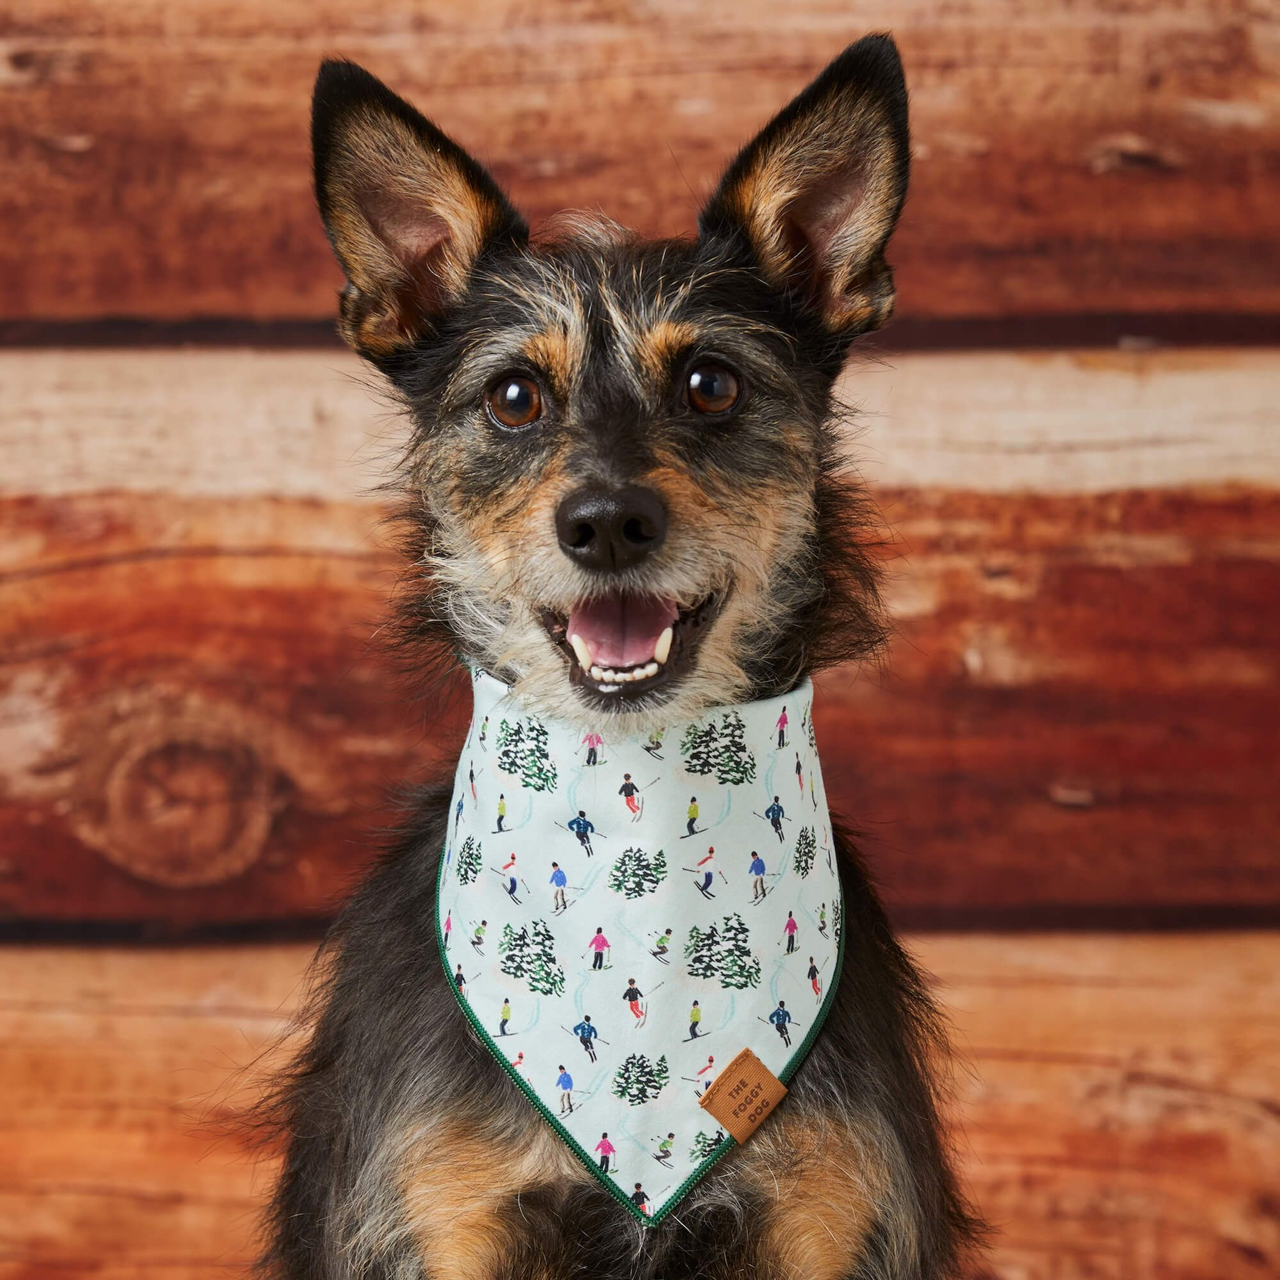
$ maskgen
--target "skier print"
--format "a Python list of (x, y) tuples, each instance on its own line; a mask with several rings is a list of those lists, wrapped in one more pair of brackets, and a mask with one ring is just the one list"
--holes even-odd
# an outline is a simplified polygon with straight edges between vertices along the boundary
[(585, 745), (587, 749), (585, 761), (585, 766), (596, 766), (599, 762), (598, 750), (603, 746), (602, 736), (593, 730), (589, 730), (584, 736), (580, 745)]
[(616, 1148), (609, 1140), (607, 1132), (603, 1132), (601, 1140), (594, 1149), (600, 1155), (599, 1166), (601, 1171), (607, 1173), (610, 1169), (610, 1158), (616, 1153)]
[(589, 1015), (584, 1015), (582, 1021), (573, 1028), (573, 1034), (577, 1036), (592, 1063), (598, 1061), (593, 1042), (599, 1035), (592, 1023)]
[(709, 1088), (714, 1077), (714, 1057), (709, 1055), (707, 1062), (696, 1074), (697, 1078), (695, 1082), (698, 1087), (697, 1092), (704, 1095)]
[(715, 852), (714, 846), (710, 846), (706, 855), (698, 861), (694, 869), (695, 873), (701, 869), (703, 877), (700, 883), (695, 880), (695, 886), (703, 896), (709, 899), (716, 896), (710, 891), (715, 874), (719, 873), (722, 879), (727, 885), (727, 881), (714, 862)]
[(486, 742), (488, 730), (489, 717), (485, 716), (480, 727), (478, 735), (478, 742), (482, 749), (487, 750)]
[(661, 760), (665, 758), (659, 754), (662, 747), (666, 730), (664, 726), (650, 732), (647, 743), (642, 748), (655, 759)]
[(644, 997), (642, 993), (637, 986), (634, 978), (629, 978), (627, 990), (623, 993), (623, 998), (628, 1004), (630, 1011), (638, 1023), (643, 1017), (645, 1012), (641, 1009), (640, 1002)]
[(771, 824), (780, 842), (784, 842), (784, 835), (782, 827), (782, 822), (786, 815), (781, 805), (779, 796), (775, 795), (772, 803), (765, 811), (764, 816)]
[(749, 873), (753, 880), (753, 901), (766, 896), (766, 890), (764, 882), (764, 877), (766, 873), (766, 865), (758, 852), (752, 851)]
[(795, 758), (795, 772), (797, 779), (798, 787), (802, 797), (804, 789), (803, 770), (799, 753), (797, 752)]
[(499, 1036), (504, 1037), (508, 1035), (507, 1028), (511, 1015), (511, 1007), (509, 999), (505, 997), (500, 1011), (499, 1026)]
[(622, 785), (619, 789), (618, 794), (624, 797), (625, 804), (634, 821), (639, 818), (641, 810), (639, 795), (640, 788), (633, 782), (630, 773), (625, 773)]
[(590, 837), (595, 830), (594, 826), (587, 818), (584, 810), (579, 810), (576, 816), (567, 823), (567, 828), (575, 834), (580, 844), (585, 850), (588, 857), (593, 857), (593, 850)]
[(444, 949), (448, 949), (452, 930), (451, 909), (446, 915), (443, 927), (444, 943)]
[(472, 761), (469, 766), (469, 784), (473, 800), (473, 804), (478, 804), (478, 800), (475, 783), (475, 777), (474, 762)]
[(770, 1015), (768, 1021), (774, 1025), (785, 1046), (789, 1049), (792, 1045), (789, 1033), (789, 1025), (792, 1021), (790, 1012), (786, 1009), (784, 1000), (779, 1000), (777, 1008)]
[(818, 932), (824, 939), (828, 938), (827, 927), (827, 914), (826, 903), (822, 902), (819, 912), (819, 917)]
[(777, 733), (777, 745), (779, 750), (783, 749), (787, 744), (786, 739), (786, 732), (789, 721), (785, 705), (776, 723)]
[(473, 947), (479, 954), (483, 955), (482, 947), (487, 927), (487, 921), (482, 919), (473, 932), (471, 943)]
[(691, 796), (687, 811), (687, 835), (691, 837), (697, 833), (696, 823), (699, 816), (699, 808), (696, 796)]
[(821, 1004), (822, 994), (822, 989), (819, 970), (816, 964), (813, 956), (810, 956), (807, 976), (810, 982), (816, 998), (817, 1003)]
[(466, 980), (462, 970), (461, 963), (457, 963), (456, 970), (453, 979), (455, 987), (461, 995), (465, 996), (466, 992)]
[(676, 1136), (673, 1132), (669, 1132), (665, 1139), (659, 1140), (658, 1149), (653, 1158), (665, 1166), (670, 1168), (672, 1150)]
[[(602, 970), (605, 966), (605, 952), (611, 950), (611, 945), (605, 936), (602, 927), (597, 927), (596, 933), (588, 943), (587, 949), (594, 952), (592, 970)], [(586, 956), (585, 950), (582, 957)]]
[(507, 813), (507, 809), (504, 793), (500, 793), (496, 811), (497, 817), (496, 833), (501, 833), (504, 829), (504, 824)]
[(554, 860), (551, 865), (552, 870), (549, 882), (554, 888), (553, 897), (553, 911), (562, 911), (568, 908), (565, 896), (565, 888), (567, 884), (567, 878), (565, 873)]
[(455, 821), (454, 838), (456, 841), (459, 825), (463, 816), (464, 806), (464, 800), (459, 796), (455, 811)]
[(518, 881), (515, 874), (516, 854), (512, 852), (508, 861), (502, 868), (502, 873), (508, 882), (507, 892), (512, 901), (519, 904), (519, 900), (516, 895)]
[(648, 1198), (642, 1187), (641, 1183), (637, 1182), (633, 1193), (630, 1198), (631, 1202), (646, 1216), (649, 1216), (648, 1202)]
[(560, 1101), (560, 1114), (572, 1114), (573, 1108), (572, 1095), (573, 1081), (564, 1064), (560, 1064), (558, 1076), (555, 1083), (557, 1088), (561, 1090)]
[(673, 934), (673, 930), (669, 926), (657, 939), (656, 947), (651, 950), (650, 954), (664, 963), (670, 963), (665, 959), (669, 950)]
[(692, 1003), (689, 1018), (689, 1039), (694, 1040), (698, 1038), (700, 1033), (699, 1029), (702, 1018), (702, 1012), (699, 1001), (695, 999)]
[(786, 939), (786, 954), (792, 954), (796, 949), (796, 935), (798, 931), (798, 924), (792, 911), (788, 911), (787, 919), (783, 927), (783, 933)]

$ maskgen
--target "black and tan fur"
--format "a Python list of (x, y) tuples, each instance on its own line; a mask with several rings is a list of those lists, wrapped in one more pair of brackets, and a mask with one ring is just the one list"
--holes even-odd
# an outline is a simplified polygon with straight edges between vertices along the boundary
[[(852, 46), (740, 153), (703, 211), (696, 239), (646, 243), (598, 217), (561, 217), (535, 238), (486, 172), (414, 110), (353, 64), (325, 63), (316, 86), (313, 127), (320, 209), (348, 281), (341, 304), (343, 335), (389, 379), (413, 426), (404, 477), (416, 567), (402, 622), (409, 639), (445, 642), (509, 682), (542, 714), (569, 720), (602, 711), (567, 680), (567, 660), (544, 620), (613, 585), (692, 601), (713, 592), (722, 602), (689, 670), (677, 683), (611, 711), (624, 731), (691, 717), (705, 705), (787, 692), (811, 669), (874, 652), (884, 638), (862, 496), (840, 469), (832, 387), (854, 339), (889, 318), (894, 290), (883, 252), (905, 196), (908, 162), (905, 86), (893, 41), (872, 36)], [(778, 1116), (713, 1170), (659, 1227), (643, 1229), (575, 1162), (466, 1027), (435, 949), (434, 890), (448, 795), (440, 789), (420, 794), (402, 837), (347, 906), (322, 949), (310, 1040), (274, 1102), (289, 1149), (273, 1205), (266, 1273), (291, 1280), (499, 1280), (753, 1278), (764, 1280), (933, 1280), (950, 1275), (978, 1230), (954, 1184), (939, 1132), (935, 1075), (944, 1046), (931, 1001), (891, 932), (851, 840), (838, 839), (847, 912), (845, 974), (828, 1020)], [(602, 581), (562, 555), (553, 529), (556, 504), (585, 477), (603, 484), (643, 483), (663, 496), (671, 528), (658, 555)], [(737, 370), (747, 391), (732, 421), (703, 421), (681, 397), (690, 361), (711, 355)], [(549, 408), (534, 429), (506, 432), (484, 416), (484, 398), (495, 379), (516, 371), (538, 381)]]

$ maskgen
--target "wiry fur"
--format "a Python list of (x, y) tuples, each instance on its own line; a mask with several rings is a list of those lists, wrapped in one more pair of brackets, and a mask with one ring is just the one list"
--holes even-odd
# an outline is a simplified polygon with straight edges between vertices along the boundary
[[(893, 44), (881, 36), (855, 45), (740, 155), (706, 210), (698, 240), (645, 243), (600, 218), (564, 217), (536, 243), (479, 166), (369, 76), (344, 64), (322, 72), (317, 88), (317, 178), (322, 208), (340, 260), (362, 274), (343, 300), (344, 332), (389, 378), (413, 425), (403, 478), (413, 578), (402, 602), (403, 633), (417, 652), (450, 646), (509, 681), (532, 707), (561, 719), (601, 714), (566, 683), (567, 658), (550, 640), (540, 616), (620, 586), (693, 602), (715, 590), (725, 601), (686, 678), (614, 719), (620, 733), (693, 716), (708, 704), (786, 693), (812, 668), (874, 653), (883, 636), (864, 496), (840, 470), (832, 386), (853, 335), (887, 317), (892, 292), (883, 250), (906, 188), (905, 96)], [(656, 1228), (635, 1223), (554, 1137), (465, 1024), (436, 951), (435, 886), (449, 796), (437, 788), (412, 797), (402, 836), (344, 910), (318, 957), (306, 1047), (268, 1105), (288, 1140), (263, 1271), (282, 1280), (568, 1280), (731, 1280), (942, 1280), (978, 1230), (955, 1186), (939, 1136), (937, 1072), (946, 1055), (943, 1034), (919, 977), (892, 935), (854, 845), (835, 829), (846, 910), (844, 976), (827, 1020), (776, 1118), (724, 1158)], [(594, 576), (561, 553), (554, 531), (554, 506), (585, 474), (616, 485), (641, 480), (664, 496), (671, 528), (659, 554), (623, 572)], [(733, 365), (750, 390), (740, 414), (723, 424), (698, 420), (679, 395), (689, 358), (707, 351)], [(515, 369), (540, 380), (551, 409), (535, 431), (500, 432), (482, 416), (485, 389)], [(374, 184), (415, 139), (434, 149), (428, 163), (404, 159), (420, 188), (396, 176), (394, 219)], [(417, 202), (426, 230), (404, 228)], [(390, 117), (383, 148), (378, 114)]]

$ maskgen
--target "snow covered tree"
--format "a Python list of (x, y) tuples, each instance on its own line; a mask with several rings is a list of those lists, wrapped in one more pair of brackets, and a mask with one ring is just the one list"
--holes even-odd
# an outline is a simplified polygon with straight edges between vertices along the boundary
[(812, 704), (806, 708), (805, 717), (805, 726), (809, 747), (812, 752), (816, 753), (816, 742), (812, 712)]
[(807, 877), (811, 870), (815, 859), (816, 851), (816, 839), (814, 830), (807, 826), (801, 828), (797, 839), (793, 862), (794, 868), (802, 878)]
[(684, 735), (680, 745), (681, 752), (685, 760), (685, 768), (687, 772), (699, 775), (708, 775), (714, 772), (715, 766), (718, 731), (714, 721), (704, 726), (690, 724)]
[(632, 1106), (641, 1105), (657, 1097), (668, 1081), (669, 1071), (665, 1054), (655, 1064), (643, 1054), (631, 1054), (623, 1062), (615, 1074), (611, 1090), (615, 1097), (624, 1099)]
[(534, 920), (528, 953), (528, 985), (534, 992), (545, 995), (562, 995), (565, 984), (565, 972), (555, 957), (555, 939), (544, 920)]
[(505, 719), (500, 722), (497, 738), (498, 766), (504, 772), (519, 778), (523, 787), (539, 791), (555, 791), (558, 776), (555, 764), (550, 759), (547, 730), (540, 720), (532, 717), (526, 720), (518, 718), (514, 724)]
[(716, 957), (716, 968), (723, 987), (742, 989), (758, 986), (761, 976), (761, 965), (750, 949), (748, 928), (740, 915), (736, 912), (724, 917), (723, 926)]
[(841, 937), (843, 921), (842, 907), (840, 902), (834, 902), (832, 910), (832, 923), (834, 939), (838, 943)]
[(482, 862), (482, 849), (480, 843), (469, 835), (464, 841), (458, 854), (457, 863), (457, 874), (460, 881), (464, 884), (469, 884), (475, 881), (481, 868)]
[(688, 971), (691, 977), (710, 978), (715, 976), (717, 971), (717, 946), (719, 935), (713, 924), (703, 931), (695, 925), (690, 928), (689, 936), (684, 948), (684, 954), (688, 962)]
[(652, 855), (637, 847), (628, 847), (619, 857), (610, 872), (608, 881), (610, 888), (625, 895), (629, 899), (634, 899), (655, 891), (668, 872), (663, 849)]
[(499, 953), (502, 957), (500, 967), (503, 972), (514, 978), (525, 978), (528, 973), (529, 947), (529, 938), (527, 930), (522, 926), (517, 932), (509, 922), (504, 924), (498, 946)]
[(722, 729), (716, 751), (716, 777), (719, 782), (736, 785), (754, 781), (756, 776), (756, 761), (745, 742), (745, 725), (740, 715), (735, 711), (727, 711), (722, 718)]
[(694, 1164), (699, 1164), (713, 1154), (724, 1140), (724, 1132), (718, 1129), (713, 1137), (700, 1130), (694, 1137), (689, 1157)]

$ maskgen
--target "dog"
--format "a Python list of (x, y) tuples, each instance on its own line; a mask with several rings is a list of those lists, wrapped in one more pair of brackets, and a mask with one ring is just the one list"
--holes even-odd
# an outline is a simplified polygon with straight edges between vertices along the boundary
[[(415, 584), (402, 604), (404, 634), (507, 681), (536, 713), (644, 736), (708, 707), (787, 693), (811, 671), (877, 653), (885, 638), (868, 501), (842, 464), (834, 385), (855, 340), (889, 320), (895, 293), (885, 251), (905, 198), (909, 163), (907, 95), (896, 45), (882, 34), (853, 43), (738, 153), (705, 205), (693, 238), (646, 242), (599, 215), (559, 215), (536, 235), (479, 162), (369, 73), (347, 61), (326, 61), (315, 84), (312, 127), (318, 207), (346, 282), (340, 296), (340, 333), (388, 382), (413, 427), (404, 467)], [(937, 1112), (946, 1036), (920, 977), (893, 936), (853, 840), (837, 829), (835, 843), (847, 918), (845, 974), (828, 1018), (778, 1113), (709, 1172), (663, 1224), (634, 1223), (560, 1142), (468, 1029), (438, 958), (433, 925), (437, 870), (451, 820), (446, 789), (418, 794), (402, 833), (343, 911), (320, 950), (307, 1043), (270, 1102), (288, 1146), (272, 1206), (263, 1274), (293, 1280), (560, 1280), (568, 1277), (727, 1280), (929, 1280), (952, 1275), (983, 1232), (954, 1179)], [(656, 637), (623, 665), (599, 662), (600, 641), (626, 609)]]

